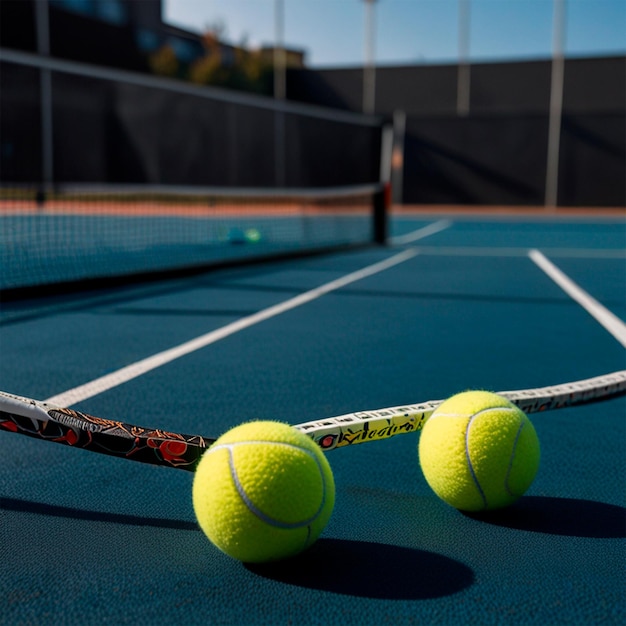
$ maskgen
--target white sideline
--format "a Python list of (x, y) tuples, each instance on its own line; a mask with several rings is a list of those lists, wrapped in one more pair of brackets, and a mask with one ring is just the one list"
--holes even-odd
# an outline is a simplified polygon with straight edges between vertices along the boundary
[(406, 234), (393, 237), (390, 238), (390, 242), (395, 245), (401, 245), (413, 242), (449, 228), (453, 223), (451, 220), (443, 219)]
[(334, 280), (280, 303), (257, 312), (179, 345), (158, 353), (103, 376), (49, 398), (45, 402), (56, 406), (67, 407), (111, 389), (181, 357), (205, 347), (249, 327), (303, 305), (354, 282), (383, 271), (412, 258), (419, 253), (416, 249), (410, 248), (395, 255)]
[(556, 284), (600, 323), (622, 346), (626, 347), (626, 324), (586, 292), (543, 255), (540, 251), (534, 249), (527, 252), (530, 259), (552, 279)]

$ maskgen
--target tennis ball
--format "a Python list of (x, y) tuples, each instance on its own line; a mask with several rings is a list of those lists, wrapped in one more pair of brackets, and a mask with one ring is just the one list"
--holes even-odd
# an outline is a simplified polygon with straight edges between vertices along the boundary
[(438, 407), (424, 426), (419, 441), (419, 459), (425, 477), (429, 485), (440, 498), (457, 509), (465, 511), (481, 511), (506, 507), (523, 495), (531, 485), (539, 466), (540, 450), (537, 434), (532, 424), (524, 412), (504, 398), (493, 393), (481, 391), (468, 391), (453, 396)]
[(262, 239), (262, 234), (258, 229), (254, 228), (248, 228), (245, 232), (245, 238), (247, 242), (252, 243), (259, 243)]
[(312, 545), (322, 532), (330, 517), (334, 506), (335, 490), (333, 475), (327, 460), (319, 446), (303, 433), (286, 424), (268, 421), (257, 421), (238, 426), (221, 436), (202, 456), (195, 473), (192, 492), (194, 510), (201, 528), (215, 546), (228, 555), (243, 562), (254, 563), (279, 560), (295, 555)]

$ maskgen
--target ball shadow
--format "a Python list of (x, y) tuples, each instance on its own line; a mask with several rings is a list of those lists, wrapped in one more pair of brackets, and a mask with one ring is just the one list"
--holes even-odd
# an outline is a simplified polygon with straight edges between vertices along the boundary
[(587, 538), (626, 538), (626, 508), (606, 503), (580, 499), (527, 496), (505, 509), (481, 513), (464, 513), (465, 516), (484, 522), (513, 529), (556, 535)]
[(431, 552), (375, 543), (322, 538), (312, 547), (304, 553), (286, 561), (267, 564), (245, 564), (248, 570), (259, 576), (287, 584), (345, 595), (390, 600), (412, 600), (436, 598), (454, 594), (470, 586), (474, 581), (473, 571), (465, 565), (450, 558)]

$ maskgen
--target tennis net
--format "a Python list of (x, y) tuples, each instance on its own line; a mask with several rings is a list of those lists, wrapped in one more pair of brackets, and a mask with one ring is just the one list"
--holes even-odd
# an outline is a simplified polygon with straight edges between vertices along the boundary
[(385, 195), (383, 185), (366, 185), (317, 189), (242, 189), (131, 185), (65, 185), (45, 194), (33, 187), (0, 188), (0, 288), (3, 300), (8, 300), (72, 288), (85, 288), (194, 272), (228, 264), (336, 249), (385, 241)]

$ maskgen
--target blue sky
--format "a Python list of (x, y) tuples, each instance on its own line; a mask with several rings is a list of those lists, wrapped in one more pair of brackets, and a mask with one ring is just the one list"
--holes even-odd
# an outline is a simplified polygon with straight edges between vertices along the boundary
[[(375, 61), (382, 65), (453, 62), (458, 58), (458, 0), (377, 0), (375, 7), (376, 40)], [(284, 0), (284, 39), (287, 46), (305, 50), (307, 66), (315, 67), (346, 67), (362, 65), (365, 53), (365, 13), (363, 0)], [(469, 58), (474, 61), (545, 58), (551, 55), (552, 42), (553, 0), (470, 0)], [(225, 40), (233, 44), (270, 45), (274, 43), (274, 0), (163, 0), (163, 20), (188, 29), (201, 32), (216, 25), (222, 25)], [(566, 0), (565, 52), (567, 56), (587, 56), (626, 54), (626, 0)]]

